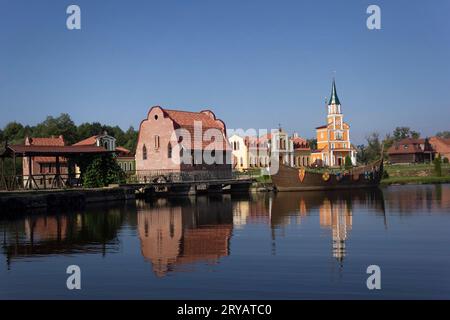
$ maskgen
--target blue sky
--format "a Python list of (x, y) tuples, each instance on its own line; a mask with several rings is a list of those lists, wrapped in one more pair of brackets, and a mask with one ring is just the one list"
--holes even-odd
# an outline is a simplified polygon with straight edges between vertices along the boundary
[[(13, 120), (35, 125), (49, 115), (70, 114), (76, 123), (98, 121), (127, 128), (130, 124), (137, 128), (152, 105), (196, 111), (209, 107), (231, 128), (275, 128), (280, 123), (288, 132), (297, 131), (304, 137), (314, 137), (314, 128), (325, 122), (324, 98), (330, 94), (332, 75), (336, 71), (337, 89), (346, 121), (351, 125), (352, 142), (361, 143), (369, 132), (377, 131), (383, 134), (400, 125), (410, 126), (424, 135), (432, 135), (438, 131), (449, 130), (450, 108), (450, 1), (304, 1), (222, 0), (142, 1), (64, 0), (40, 1), (0, 0), (0, 127)], [(66, 7), (71, 4), (79, 4), (82, 12), (82, 31), (66, 30)], [(371, 3), (381, 6), (382, 30), (369, 31), (366, 26), (366, 9)]]

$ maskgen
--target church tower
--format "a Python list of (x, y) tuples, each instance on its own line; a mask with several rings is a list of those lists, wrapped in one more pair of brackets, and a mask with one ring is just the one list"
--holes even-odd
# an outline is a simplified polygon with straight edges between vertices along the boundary
[(328, 113), (327, 117), (328, 119), (327, 123), (332, 124), (333, 130), (338, 130), (336, 131), (335, 132), (337, 137), (339, 137), (341, 132), (339, 132), (343, 130), (343, 116), (341, 112), (341, 106), (337, 93), (335, 79), (333, 78), (331, 94), (328, 104)]
[(335, 79), (333, 78), (330, 98), (327, 107), (327, 124), (316, 128), (317, 136), (317, 150), (311, 153), (312, 162), (317, 162), (325, 166), (340, 167), (344, 166), (346, 156), (350, 157), (352, 164), (356, 165), (356, 151), (350, 141), (350, 126), (344, 122), (340, 101), (337, 92)]

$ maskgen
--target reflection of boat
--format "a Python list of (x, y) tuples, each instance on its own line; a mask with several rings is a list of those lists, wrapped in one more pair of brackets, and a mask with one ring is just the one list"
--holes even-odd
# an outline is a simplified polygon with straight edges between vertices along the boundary
[(277, 191), (296, 191), (319, 190), (348, 189), (353, 188), (378, 187), (383, 174), (383, 160), (382, 158), (368, 165), (358, 167), (340, 172), (321, 171), (303, 168), (294, 168), (280, 163), (279, 169), (276, 173), (271, 175), (272, 181)]

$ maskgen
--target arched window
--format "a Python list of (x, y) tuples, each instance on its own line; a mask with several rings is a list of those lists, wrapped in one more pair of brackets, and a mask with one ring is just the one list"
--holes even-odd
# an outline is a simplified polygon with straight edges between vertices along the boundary
[(147, 160), (147, 149), (145, 145), (144, 144), (142, 151), (143, 156), (143, 160)]
[(168, 145), (168, 157), (169, 159), (172, 158), (172, 147), (170, 143)]

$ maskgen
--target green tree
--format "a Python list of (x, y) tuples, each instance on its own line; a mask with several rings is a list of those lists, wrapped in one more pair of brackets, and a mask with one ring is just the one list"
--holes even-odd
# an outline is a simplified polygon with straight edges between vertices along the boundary
[(357, 151), (356, 158), (357, 156), (357, 162), (360, 163), (367, 163), (367, 158), (366, 149), (365, 145), (361, 144), (363, 145), (359, 145), (356, 147)]
[(38, 124), (35, 129), (33, 133), (34, 137), (44, 137), (57, 136), (62, 135), (68, 145), (72, 144), (78, 141), (77, 131), (77, 127), (71, 119), (69, 115), (63, 112), (59, 117), (55, 118), (49, 115), (43, 122)]
[(134, 153), (136, 149), (138, 136), (138, 132), (135, 130), (133, 126), (130, 126), (128, 130), (125, 133), (125, 140), (126, 142), (122, 146), (128, 149)]
[(439, 132), (435, 135), (438, 137), (446, 139), (450, 139), (450, 131), (441, 131), (443, 132)]
[(19, 143), (21, 142), (19, 141), (24, 139), (24, 129), (23, 125), (17, 122), (9, 122), (5, 127), (3, 131), (3, 139), (9, 143), (12, 144)]
[(82, 140), (88, 138), (92, 136), (101, 134), (104, 130), (103, 126), (101, 123), (97, 122), (92, 122), (94, 123), (83, 123), (77, 127), (77, 135), (79, 140)]
[(375, 132), (373, 132), (366, 137), (367, 145), (365, 149), (366, 163), (379, 159), (380, 155), (381, 155), (382, 145), (380, 141), (379, 134)]
[(86, 167), (85, 172), (82, 172), (83, 186), (88, 188), (103, 187), (110, 185), (110, 184), (125, 183), (125, 174), (117, 163), (114, 158), (110, 153), (105, 155), (99, 156), (94, 157), (90, 163)]
[(438, 155), (434, 160), (434, 167), (435, 175), (439, 177), (442, 176), (441, 159), (440, 155)]
[(410, 138), (417, 139), (420, 137), (420, 133), (412, 130), (408, 127), (396, 127), (396, 128), (393, 132), (393, 137), (394, 141), (398, 141), (406, 138)]
[(311, 139), (307, 139), (307, 142), (309, 146), (311, 149), (312, 150), (316, 150), (317, 148), (317, 139), (315, 138)]
[(351, 159), (349, 155), (348, 154), (345, 158), (345, 169), (347, 169), (347, 170), (352, 168), (353, 165)]

